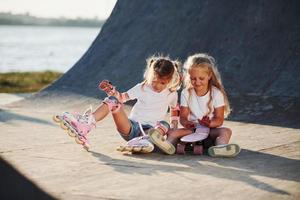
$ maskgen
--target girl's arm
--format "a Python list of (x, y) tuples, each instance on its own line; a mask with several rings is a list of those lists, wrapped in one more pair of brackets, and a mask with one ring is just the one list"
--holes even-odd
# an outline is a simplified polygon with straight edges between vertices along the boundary
[(103, 80), (101, 83), (100, 81), (99, 88), (102, 90), (106, 93), (107, 93), (108, 96), (114, 96), (122, 103), (123, 103), (129, 100), (129, 95), (126, 93), (120, 93), (120, 92), (116, 90), (115, 86), (114, 86), (107, 80)]
[(121, 93), (117, 91), (116, 90), (114, 95), (117, 99), (118, 97), (118, 100), (122, 103), (123, 103), (129, 100), (130, 99), (128, 94), (125, 92), (126, 93)]
[(180, 122), (182, 125), (184, 127), (188, 129), (192, 129), (196, 127), (196, 124), (188, 120), (188, 117), (190, 113), (190, 111), (188, 107), (185, 107), (181, 106), (180, 109)]
[(215, 128), (218, 127), (222, 125), (224, 121), (224, 111), (225, 107), (223, 106), (219, 107), (214, 109), (214, 116), (211, 120), (209, 124), (210, 129), (211, 128)]

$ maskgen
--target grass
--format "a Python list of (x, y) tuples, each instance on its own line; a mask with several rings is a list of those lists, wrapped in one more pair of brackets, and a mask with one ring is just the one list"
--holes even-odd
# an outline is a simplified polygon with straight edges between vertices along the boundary
[(16, 72), (4, 73), (0, 73), (0, 93), (29, 93), (36, 92), (47, 86), (54, 81), (60, 77), (63, 73), (50, 71), (47, 71), (43, 72)]

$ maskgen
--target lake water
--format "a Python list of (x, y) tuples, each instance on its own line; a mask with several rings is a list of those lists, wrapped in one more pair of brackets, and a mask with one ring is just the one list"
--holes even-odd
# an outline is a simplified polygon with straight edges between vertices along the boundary
[(101, 28), (61, 27), (49, 27), (27, 26), (0, 26), (0, 72), (31, 71), (39, 71), (50, 70), (62, 72), (65, 72), (73, 66), (81, 57), (86, 51), (97, 36)]

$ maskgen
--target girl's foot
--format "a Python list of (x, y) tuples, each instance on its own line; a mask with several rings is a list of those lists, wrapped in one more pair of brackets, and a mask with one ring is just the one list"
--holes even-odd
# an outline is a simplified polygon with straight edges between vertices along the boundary
[(210, 147), (208, 150), (208, 155), (212, 157), (233, 157), (237, 156), (240, 152), (241, 150), (239, 146), (240, 145), (234, 144), (225, 144), (223, 145), (219, 145)]
[(162, 134), (157, 130), (155, 129), (151, 129), (148, 133), (151, 142), (152, 142), (160, 149), (167, 154), (174, 154), (176, 151), (175, 147), (170, 142), (166, 140)]

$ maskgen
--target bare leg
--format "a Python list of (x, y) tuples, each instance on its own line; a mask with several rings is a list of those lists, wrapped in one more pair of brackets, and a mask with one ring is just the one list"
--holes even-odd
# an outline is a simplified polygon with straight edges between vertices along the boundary
[(168, 138), (177, 138), (177, 139), (190, 134), (192, 133), (192, 130), (183, 128), (179, 128), (181, 129), (171, 130), (169, 130), (167, 134), (168, 136)]
[(179, 129), (173, 130), (168, 131), (167, 136), (168, 134), (167, 140), (175, 146), (176, 146), (179, 141), (179, 137), (180, 138), (184, 136), (188, 135), (192, 133), (192, 130), (183, 128)]
[(128, 117), (122, 108), (116, 113), (112, 113), (113, 118), (118, 131), (123, 134), (124, 134), (128, 135), (130, 132), (131, 128), (131, 124), (128, 118)]
[(108, 107), (107, 105), (103, 103), (103, 104), (100, 105), (93, 114), (94, 117), (96, 122), (100, 121), (107, 116), (109, 112), (110, 112)]
[(231, 137), (232, 133), (231, 129), (223, 127), (222, 128), (218, 128), (210, 129), (210, 131), (209, 138), (211, 138), (214, 142), (215, 140), (215, 145), (217, 145), (228, 144)]
[[(123, 134), (128, 134), (130, 133), (131, 125), (127, 116), (123, 109), (122, 108), (116, 113), (112, 113), (113, 118), (118, 131), (122, 133)], [(96, 122), (100, 121), (106, 117), (109, 113), (110, 112), (107, 104), (103, 103), (103, 104), (99, 106), (93, 114), (95, 118)]]

